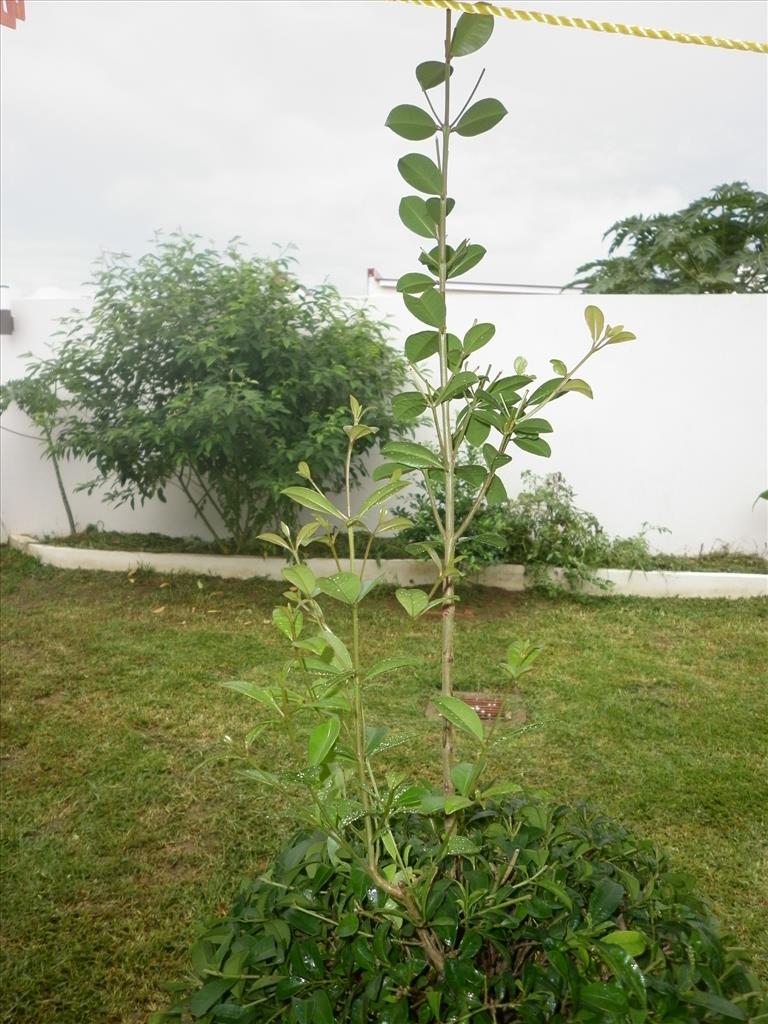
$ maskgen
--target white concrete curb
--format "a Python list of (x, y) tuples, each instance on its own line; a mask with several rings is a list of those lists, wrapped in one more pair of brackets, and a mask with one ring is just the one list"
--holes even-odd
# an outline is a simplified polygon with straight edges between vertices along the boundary
[[(23, 534), (9, 534), (9, 545), (36, 558), (41, 562), (59, 568), (127, 572), (140, 568), (145, 568), (168, 574), (183, 573), (241, 579), (260, 578), (280, 582), (286, 563), (283, 559), (270, 557), (112, 551), (47, 545)], [(743, 598), (768, 596), (768, 574), (642, 571), (602, 569), (597, 572), (597, 576), (613, 584), (607, 591), (594, 586), (583, 587), (584, 592), (600, 596), (672, 597), (695, 598)], [(433, 566), (423, 561), (402, 559), (368, 563), (365, 578), (382, 577), (385, 583), (402, 586), (431, 584), (435, 577)], [(527, 584), (524, 567), (517, 565), (495, 565), (482, 571), (476, 580), (482, 585), (517, 592), (525, 590)], [(317, 575), (331, 575), (336, 569), (333, 559), (309, 559), (308, 564)], [(562, 570), (553, 570), (555, 576), (562, 577)]]

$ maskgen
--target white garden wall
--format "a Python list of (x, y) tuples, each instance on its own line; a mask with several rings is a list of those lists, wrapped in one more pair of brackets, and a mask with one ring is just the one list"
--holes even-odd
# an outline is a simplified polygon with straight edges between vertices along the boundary
[[(534, 373), (547, 374), (551, 356), (573, 365), (589, 341), (581, 312), (589, 300), (602, 306), (610, 323), (621, 322), (638, 334), (638, 341), (610, 348), (583, 371), (596, 393), (593, 403), (579, 395), (568, 396), (551, 407), (553, 458), (544, 461), (520, 452), (503, 473), (510, 492), (514, 494), (521, 469), (562, 472), (577, 491), (580, 504), (595, 513), (611, 533), (630, 535), (645, 521), (671, 529), (654, 541), (663, 551), (697, 551), (723, 542), (748, 551), (762, 550), (768, 539), (768, 505), (763, 501), (753, 508), (754, 497), (768, 485), (768, 296), (607, 296), (506, 294), (475, 290), (450, 295), (449, 311), (453, 332), (465, 331), (475, 319), (497, 323), (497, 337), (477, 357), (511, 374), (515, 356), (525, 354)], [(20, 434), (35, 433), (24, 416), (13, 408), (2, 416), (0, 435), (2, 463), (2, 531), (41, 535), (66, 532), (66, 521), (50, 466), (39, 458), (39, 444)], [(180, 493), (170, 490), (168, 503), (150, 502), (143, 507), (112, 509), (94, 496), (73, 493), (75, 485), (92, 475), (88, 466), (67, 463), (63, 468), (79, 527), (98, 522), (111, 529), (207, 535)], [(2, 381), (23, 374), (25, 352), (46, 353), (57, 318), (72, 308), (72, 301), (17, 298), (13, 303), (14, 333), (0, 338)], [(394, 343), (401, 344), (408, 332), (419, 329), (392, 288), (372, 279), (369, 300), (378, 312), (391, 318)]]

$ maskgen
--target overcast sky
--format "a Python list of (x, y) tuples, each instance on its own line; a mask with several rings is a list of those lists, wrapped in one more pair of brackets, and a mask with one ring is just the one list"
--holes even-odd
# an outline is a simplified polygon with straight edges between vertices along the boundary
[[(390, 277), (414, 268), (419, 243), (397, 220), (397, 202), (406, 191), (394, 164), (408, 149), (431, 152), (427, 143), (405, 143), (382, 126), (391, 106), (421, 99), (412, 68), (422, 60), (440, 58), (443, 13), (384, 0), (279, 0), (27, 0), (27, 20), (14, 31), (2, 29), (3, 280), (19, 295), (54, 288), (77, 292), (101, 250), (142, 253), (156, 229), (194, 231), (219, 243), (239, 234), (256, 253), (269, 254), (275, 245), (296, 244), (301, 277), (309, 284), (328, 278), (347, 294), (362, 294), (369, 265)], [(465, 91), (480, 68), (488, 68), (479, 94), (499, 97), (511, 113), (493, 132), (475, 139), (455, 139), (451, 192), (458, 200), (451, 227), (488, 247), (488, 257), (474, 273), (478, 280), (559, 285), (569, 280), (578, 264), (604, 254), (603, 231), (620, 216), (677, 209), (721, 182), (743, 179), (753, 188), (767, 190), (768, 117), (765, 56), (500, 21), (483, 51), (460, 61), (454, 82)], [(619, 2), (615, 0), (531, 0), (537, 10), (760, 41), (768, 37), (767, 5), (760, 0), (720, 2)]]

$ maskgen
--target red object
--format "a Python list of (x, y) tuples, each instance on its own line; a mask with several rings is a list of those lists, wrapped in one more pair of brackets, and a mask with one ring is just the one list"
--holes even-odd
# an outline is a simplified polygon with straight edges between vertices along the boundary
[(25, 20), (26, 13), (24, 0), (0, 0), (0, 25), (12, 29), (16, 29), (16, 22)]

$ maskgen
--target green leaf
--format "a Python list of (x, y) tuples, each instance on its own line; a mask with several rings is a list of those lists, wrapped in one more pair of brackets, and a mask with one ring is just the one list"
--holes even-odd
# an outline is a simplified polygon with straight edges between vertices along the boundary
[(465, 335), (463, 341), (463, 354), (467, 355), (480, 349), (490, 341), (495, 334), (496, 329), (494, 325), (489, 323), (480, 323), (472, 326)]
[(596, 306), (590, 305), (585, 308), (584, 316), (593, 341), (597, 342), (601, 336), (603, 331), (605, 322), (603, 312)]
[(408, 467), (417, 469), (428, 468), (443, 469), (442, 463), (438, 455), (425, 446), (414, 442), (404, 441), (396, 441), (385, 444), (382, 449), (382, 454), (388, 458)]
[(501, 504), (507, 501), (507, 496), (505, 488), (502, 482), (495, 474), (486, 494), (486, 500), (489, 505)]
[(476, 772), (476, 765), (469, 763), (463, 762), (455, 765), (451, 770), (451, 779), (457, 791), (463, 796), (468, 796), (470, 788), (473, 783)]
[(582, 987), (579, 992), (579, 1000), (582, 1006), (599, 1013), (615, 1015), (619, 1017), (626, 1013), (628, 1006), (627, 998), (623, 990), (616, 985), (597, 982), (593, 982)]
[(429, 138), (438, 130), (438, 126), (430, 115), (419, 107), (411, 104), (403, 104), (395, 107), (390, 113), (385, 121), (385, 125), (398, 135), (409, 140), (421, 140)]
[(609, 337), (606, 343), (607, 345), (621, 343), (637, 339), (634, 333), (626, 331), (622, 331)]
[(406, 155), (399, 160), (397, 165), (400, 173), (406, 182), (418, 191), (430, 195), (440, 195), (443, 185), (441, 172), (434, 161), (422, 154), (414, 153)]
[(558, 359), (553, 359), (549, 361), (555, 373), (561, 376), (565, 376), (567, 373), (567, 368), (565, 363)]
[(603, 878), (598, 882), (593, 891), (589, 904), (589, 911), (594, 924), (599, 924), (611, 917), (617, 909), (623, 899), (625, 890), (623, 886), (609, 878)]
[[(439, 222), (440, 214), (440, 208), (441, 202), (440, 198), (432, 197), (426, 201), (428, 211), (437, 224)], [(450, 197), (446, 197), (446, 217), (450, 214), (455, 205), (455, 200)]]
[(353, 913), (347, 913), (341, 917), (336, 932), (337, 937), (342, 938), (346, 938), (355, 935), (359, 928), (359, 918)]
[(499, 452), (492, 444), (483, 444), (482, 449), (483, 457), (489, 469), (497, 469), (509, 464), (512, 460), (508, 454)]
[(521, 792), (522, 788), (518, 783), (502, 782), (485, 789), (482, 793), (482, 797), (489, 799), (508, 795)]
[(494, 26), (494, 18), (490, 15), (478, 15), (462, 14), (458, 20), (451, 39), (450, 50), (451, 57), (458, 57), (470, 54), (480, 49), (490, 39)]
[(234, 984), (234, 979), (222, 979), (210, 980), (190, 998), (189, 1008), (194, 1017), (202, 1017), (211, 1009)]
[(428, 594), (421, 590), (408, 588), (401, 588), (396, 590), (395, 595), (397, 600), (409, 616), (414, 619), (422, 614), (426, 611), (429, 605), (429, 599)]
[(376, 467), (371, 474), (373, 481), (379, 481), (383, 479), (398, 479), (402, 474), (402, 466), (392, 463), (385, 463)]
[(431, 276), (416, 272), (412, 272), (404, 275), (398, 280), (396, 288), (398, 292), (406, 292), (414, 294), (418, 294), (422, 292), (427, 288), (435, 286), (436, 282)]
[[(415, 72), (417, 80), (423, 91), (427, 91), (445, 82), (446, 76), (446, 63), (438, 61), (426, 61), (418, 65)], [(448, 71), (450, 76), (453, 72), (453, 68), (449, 67)]]
[(406, 306), (415, 317), (428, 325), (440, 328), (444, 328), (446, 316), (446, 307), (444, 297), (433, 287), (426, 290), (419, 296), (403, 294), (403, 300)]
[(448, 841), (445, 848), (446, 854), (450, 855), (467, 856), (472, 856), (480, 853), (481, 848), (465, 836), (457, 835), (453, 835)]
[(290, 551), (292, 550), (290, 546), (283, 537), (271, 532), (267, 532), (258, 535), (256, 539), (262, 541), (280, 546)]
[(407, 483), (399, 481), (393, 481), (377, 489), (369, 495), (360, 507), (358, 512), (358, 516), (363, 516), (372, 509), (382, 504), (405, 487)]
[(468, 388), (477, 383), (479, 379), (475, 373), (468, 371), (461, 371), (456, 373), (449, 379), (444, 388), (440, 389), (437, 393), (434, 399), (436, 403), (442, 403), (451, 400), (465, 392)]
[(618, 930), (608, 934), (602, 938), (603, 942), (615, 945), (621, 947), (629, 956), (636, 957), (642, 955), (645, 951), (647, 947), (647, 940), (644, 934), (638, 931), (626, 930)]
[(321, 723), (311, 731), (309, 739), (309, 766), (314, 767), (320, 765), (332, 750), (340, 732), (340, 720), (334, 716)]
[(273, 609), (272, 618), (274, 625), (289, 639), (293, 639), (294, 629), (297, 636), (301, 631), (303, 623), (303, 616), (300, 611), (294, 618), (290, 609), (284, 607), (277, 607)]
[(590, 386), (585, 380), (573, 378), (565, 383), (562, 389), (562, 393), (572, 392), (574, 391), (582, 394), (591, 399), (594, 397)]
[(454, 130), (461, 136), (468, 137), (479, 135), (491, 129), (502, 120), (508, 112), (501, 102), (492, 98), (487, 98), (474, 103), (461, 117)]
[(556, 391), (560, 388), (563, 383), (563, 379), (558, 377), (546, 381), (535, 390), (528, 400), (528, 404), (534, 405), (547, 399)]
[(536, 880), (536, 886), (551, 894), (558, 902), (568, 910), (572, 910), (573, 906), (573, 902), (570, 896), (564, 888), (548, 878), (540, 878)]
[(274, 688), (260, 686), (249, 681), (237, 680), (231, 680), (220, 683), (221, 686), (246, 696), (265, 706), (279, 710), (279, 706), (276, 699), (276, 693)]
[(468, 443), (475, 447), (481, 446), (487, 438), (490, 432), (490, 425), (480, 419), (476, 416), (471, 416), (468, 422), (465, 434), (466, 439)]
[(324, 496), (309, 488), (301, 487), (289, 487), (284, 489), (280, 492), (296, 503), (313, 511), (330, 515), (343, 520), (345, 516)]
[(303, 564), (289, 567), (282, 570), (283, 577), (290, 583), (307, 596), (311, 596), (317, 592), (317, 583), (315, 575), (309, 567)]
[(488, 471), (483, 467), (479, 465), (472, 464), (470, 465), (461, 465), (456, 467), (456, 475), (459, 479), (467, 481), (475, 491), (479, 490), (485, 480)]
[(553, 428), (549, 422), (542, 418), (530, 417), (526, 417), (515, 424), (515, 432), (537, 435), (541, 433), (547, 433), (552, 432)]
[(481, 742), (484, 740), (484, 732), (482, 723), (476, 711), (460, 699), (455, 697), (441, 696), (433, 698), (433, 704), (441, 715), (457, 728)]
[(453, 278), (467, 272), (475, 266), (482, 260), (486, 253), (486, 249), (482, 246), (478, 244), (469, 244), (463, 253), (459, 253), (453, 260), (449, 261), (447, 278)]
[(367, 670), (364, 677), (366, 681), (379, 675), (392, 672), (404, 667), (413, 667), (418, 664), (418, 660), (414, 658), (406, 656), (392, 656), (378, 661)]
[(425, 200), (418, 196), (407, 196), (400, 200), (399, 215), (402, 222), (407, 228), (419, 236), (434, 239), (437, 234), (437, 225), (428, 210)]
[(411, 422), (419, 418), (427, 407), (427, 402), (425, 397), (419, 392), (405, 392), (395, 396), (392, 400), (392, 411), (395, 418), (398, 422), (405, 423)]
[(513, 443), (522, 450), (535, 455), (547, 458), (551, 456), (551, 448), (548, 442), (538, 437), (534, 437), (523, 435), (518, 437), (513, 438)]
[(446, 815), (451, 815), (462, 809), (472, 806), (473, 801), (467, 797), (462, 795), (446, 796), (444, 807)]
[(432, 331), (422, 331), (411, 335), (405, 340), (405, 350), (406, 358), (412, 363), (416, 363), (430, 357), (438, 352), (439, 344), (439, 333)]
[(317, 587), (323, 594), (348, 605), (355, 605), (360, 597), (361, 583), (360, 579), (356, 573), (344, 571), (325, 578), (317, 578)]
[(738, 1021), (747, 1021), (747, 1015), (743, 1009), (729, 1000), (710, 992), (702, 991), (692, 991), (681, 994), (681, 998), (690, 1004), (703, 1007), (719, 1015)]

